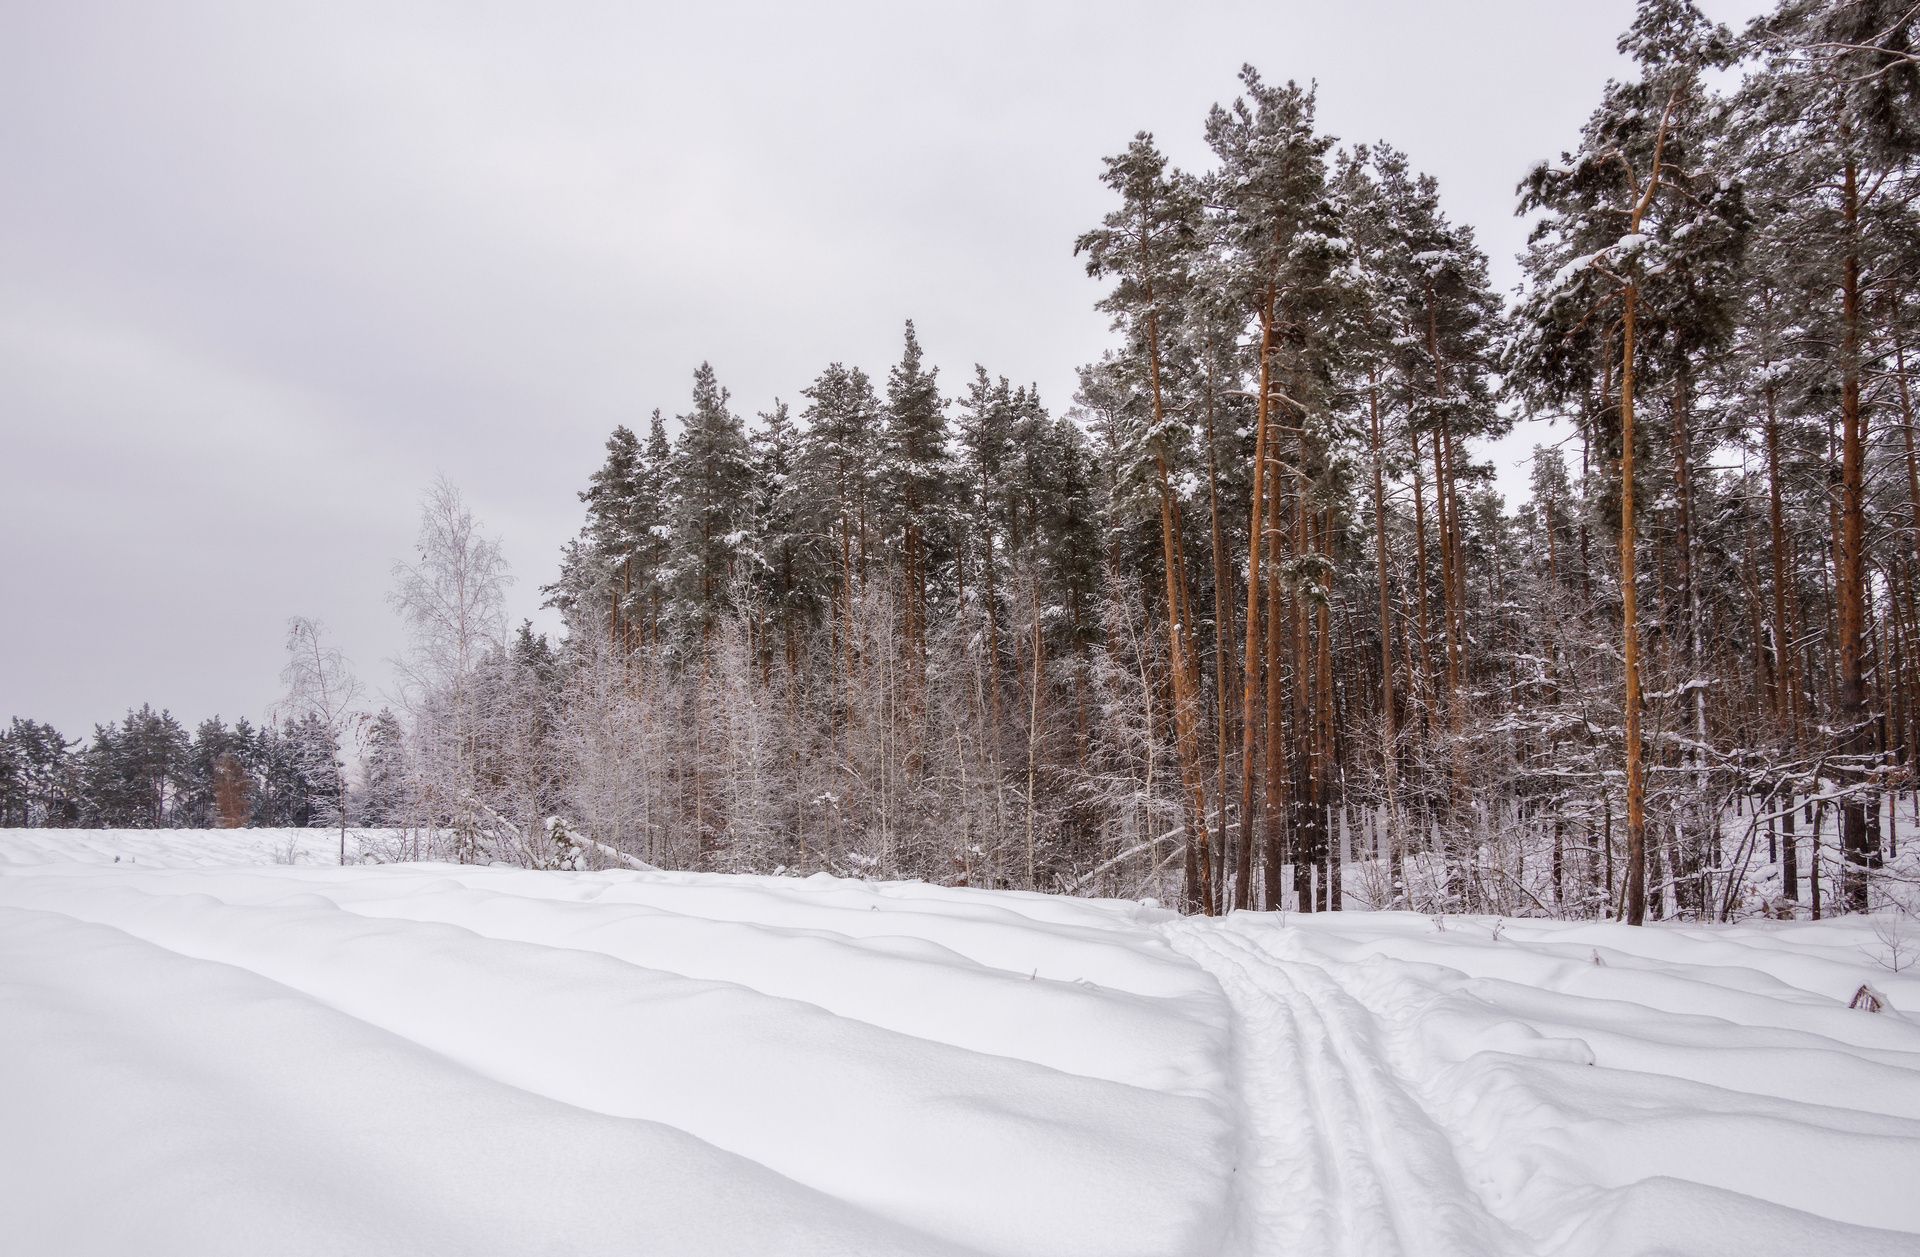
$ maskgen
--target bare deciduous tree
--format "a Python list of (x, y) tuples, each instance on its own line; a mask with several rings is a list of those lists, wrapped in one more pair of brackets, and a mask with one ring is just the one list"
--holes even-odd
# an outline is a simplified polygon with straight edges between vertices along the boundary
[(408, 650), (396, 663), (401, 703), (411, 719), (417, 750), (416, 807), (429, 827), (451, 822), (462, 857), (469, 855), (479, 824), (476, 772), (480, 718), (475, 674), (489, 650), (503, 649), (506, 630), (504, 595), (511, 578), (497, 539), (483, 533), (455, 485), (441, 476), (424, 495), (414, 561), (395, 564), (389, 602), (407, 624), (411, 638)]
[(332, 743), (329, 759), (330, 776), (338, 811), (340, 864), (346, 864), (347, 786), (344, 765), (344, 745), (360, 719), (354, 708), (362, 689), (343, 653), (325, 643), (322, 623), (309, 617), (297, 616), (289, 619), (286, 646), (289, 658), (280, 676), (286, 688), (279, 712), (285, 718), (312, 721), (322, 727)]

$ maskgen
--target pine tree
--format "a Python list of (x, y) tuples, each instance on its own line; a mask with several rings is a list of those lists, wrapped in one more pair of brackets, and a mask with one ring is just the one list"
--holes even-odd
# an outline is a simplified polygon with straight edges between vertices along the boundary
[(855, 596), (863, 589), (873, 540), (870, 523), (877, 523), (878, 497), (875, 486), (880, 445), (881, 409), (866, 373), (834, 362), (803, 392), (808, 399), (798, 472), (803, 497), (816, 510), (814, 529), (828, 552), (833, 573), (833, 670), (841, 685), (849, 684), (852, 668), (852, 621)]
[(156, 714), (150, 706), (129, 711), (122, 722), (96, 726), (94, 740), (84, 757), (82, 770), (87, 824), (100, 827), (161, 828), (175, 824), (177, 806), (190, 790), (190, 740), (184, 728), (165, 709)]
[(0, 781), (0, 824), (24, 827), (70, 827), (78, 823), (84, 807), (80, 781), (81, 759), (76, 753), (79, 744), (64, 737), (52, 725), (14, 716), (6, 730), (0, 733)]
[(382, 707), (368, 723), (362, 765), (362, 787), (358, 813), (359, 823), (372, 827), (396, 827), (410, 823), (412, 794), (404, 728), (390, 708)]
[(1733, 266), (1742, 247), (1744, 222), (1737, 186), (1700, 167), (1698, 155), (1710, 120), (1700, 74), (1729, 56), (1726, 36), (1686, 0), (1642, 0), (1633, 26), (1619, 44), (1641, 67), (1639, 79), (1613, 84), (1585, 129), (1581, 151), (1535, 169), (1523, 185), (1522, 212), (1547, 212), (1534, 234), (1532, 285), (1522, 317), (1527, 330), (1511, 357), (1518, 376), (1533, 383), (1536, 397), (1562, 402), (1586, 390), (1595, 360), (1617, 365), (1620, 536), (1627, 828), (1625, 917), (1635, 925), (1645, 918), (1647, 861), (1637, 556), (1640, 524), (1635, 505), (1635, 462), (1645, 435), (1635, 428), (1641, 372), (1652, 373), (1654, 352), (1673, 342), (1704, 344), (1724, 331), (1700, 281)]
[[(1214, 106), (1206, 123), (1207, 140), (1220, 163), (1206, 187), (1216, 220), (1212, 235), (1220, 255), (1215, 267), (1234, 304), (1257, 325), (1259, 337), (1255, 358), (1255, 447), (1251, 475), (1244, 653), (1242, 660), (1240, 835), (1235, 864), (1235, 907), (1250, 905), (1259, 814), (1254, 788), (1264, 762), (1267, 783), (1266, 895), (1276, 907), (1288, 838), (1279, 807), (1281, 783), (1293, 777), (1294, 823), (1308, 827), (1293, 843), (1311, 860), (1318, 849), (1319, 802), (1302, 792), (1304, 764), (1287, 765), (1285, 715), (1282, 709), (1281, 619), (1287, 597), (1283, 578), (1308, 549), (1305, 519), (1310, 469), (1324, 459), (1311, 428), (1327, 414), (1321, 392), (1328, 366), (1325, 314), (1340, 299), (1333, 277), (1345, 249), (1326, 182), (1326, 156), (1332, 142), (1314, 131), (1314, 93), (1293, 83), (1271, 88), (1250, 65), (1240, 71), (1244, 94), (1229, 106)], [(1308, 662), (1309, 616), (1293, 613), (1294, 672), (1303, 675)], [(1285, 429), (1296, 437), (1290, 460), (1283, 454)], [(1308, 861), (1295, 860), (1297, 887)], [(1282, 559), (1279, 547), (1284, 543), (1295, 552)], [(1264, 678), (1265, 720), (1260, 719)]]
[(755, 593), (771, 618), (774, 639), (762, 648), (769, 653), (776, 644), (787, 668), (798, 668), (803, 635), (817, 623), (822, 604), (826, 568), (822, 548), (799, 469), (802, 436), (790, 417), (787, 404), (777, 399), (772, 410), (760, 413), (761, 426), (751, 434), (754, 538), (756, 565)]
[[(1411, 247), (1398, 212), (1410, 182), (1405, 156), (1383, 144), (1343, 155), (1336, 182), (1342, 215), (1353, 255), (1354, 277), (1362, 295), (1350, 333), (1348, 368), (1365, 399), (1380, 663), (1381, 775), (1388, 825), (1396, 836), (1400, 831), (1399, 773), (1400, 707), (1413, 696), (1396, 692), (1394, 611), (1389, 544), (1387, 482), (1391, 449), (1397, 449), (1396, 419), (1406, 406), (1408, 392), (1402, 361), (1412, 314), (1405, 281), (1413, 269)], [(1403, 890), (1403, 851), (1390, 853), (1396, 879)]]
[(744, 424), (728, 407), (728, 395), (705, 362), (695, 374), (692, 411), (680, 417), (682, 430), (674, 445), (671, 480), (675, 506), (671, 547), (672, 597), (671, 618), (688, 644), (704, 641), (722, 614), (733, 605), (732, 581), (749, 537), (747, 530), (751, 477), (750, 451)]
[(917, 687), (924, 687), (927, 618), (930, 604), (930, 568), (948, 549), (949, 456), (946, 405), (939, 392), (937, 369), (926, 368), (912, 320), (906, 322), (903, 358), (889, 373), (887, 402), (881, 440), (890, 529), (896, 531), (903, 565), (905, 643)]
[(642, 491), (643, 460), (639, 439), (623, 424), (608, 437), (606, 462), (590, 477), (589, 487), (578, 496), (587, 505), (587, 520), (577, 541), (571, 543), (559, 582), (548, 588), (548, 604), (581, 626), (602, 625), (611, 638), (628, 651), (634, 649), (636, 597), (634, 569), (643, 532), (654, 521), (643, 512)]
[[(1148, 424), (1138, 438), (1143, 457), (1151, 463), (1158, 495), (1165, 605), (1180, 774), (1188, 801), (1189, 903), (1210, 913), (1218, 909), (1205, 772), (1201, 762), (1200, 678), (1184, 559), (1185, 550), (1171, 459), (1186, 443), (1177, 425), (1165, 376), (1167, 346), (1181, 318), (1200, 201), (1188, 181), (1171, 170), (1149, 135), (1141, 132), (1123, 154), (1107, 159), (1102, 179), (1121, 199), (1121, 206), (1076, 242), (1076, 251), (1087, 253), (1089, 275), (1115, 278), (1115, 288), (1101, 304), (1129, 342), (1123, 369), (1146, 399)], [(1236, 883), (1234, 907), (1245, 906), (1246, 875)]]
[(196, 728), (189, 757), (188, 778), (190, 785), (182, 802), (183, 822), (192, 827), (232, 826), (227, 822), (237, 804), (231, 794), (238, 784), (244, 797), (244, 775), (239, 769), (245, 746), (244, 737), (228, 727), (217, 716), (201, 722)]
[(1833, 597), (1836, 668), (1832, 738), (1837, 764), (1851, 780), (1840, 810), (1846, 901), (1854, 911), (1868, 907), (1866, 869), (1877, 860), (1880, 841), (1875, 731), (1867, 684), (1869, 602), (1868, 459), (1872, 405), (1864, 397), (1874, 290), (1905, 269), (1904, 259), (1875, 268), (1878, 238), (1890, 232), (1911, 202), (1911, 164), (1920, 143), (1920, 66), (1911, 58), (1918, 12), (1893, 0), (1788, 0), (1747, 34), (1764, 67), (1743, 92), (1745, 110), (1766, 130), (1766, 142), (1748, 147), (1761, 161), (1756, 182), (1775, 191), (1769, 208), (1789, 225), (1779, 235), (1802, 288), (1823, 312), (1831, 337), (1830, 381), (1838, 386), (1837, 499), (1834, 512)]

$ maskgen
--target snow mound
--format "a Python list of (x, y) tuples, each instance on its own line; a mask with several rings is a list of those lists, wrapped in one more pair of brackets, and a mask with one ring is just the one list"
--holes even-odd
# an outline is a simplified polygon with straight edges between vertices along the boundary
[[(1920, 1025), (1920, 982), (1888, 966), (1890, 927), (1862, 921), (1691, 929), (1362, 915), (1188, 921), (1140, 904), (904, 884), (632, 871), (573, 873), (419, 864), (335, 867), (337, 833), (0, 831), (0, 1230), (20, 1253), (328, 1253), (1363, 1254), (1920, 1253)], [(1846, 1006), (1864, 982), (1890, 1005), (1877, 1014)]]

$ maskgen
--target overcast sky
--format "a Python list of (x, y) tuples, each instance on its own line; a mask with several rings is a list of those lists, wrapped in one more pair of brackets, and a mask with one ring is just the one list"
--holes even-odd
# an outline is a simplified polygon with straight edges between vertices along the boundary
[[(685, 408), (693, 367), (709, 358), (746, 415), (798, 392), (833, 359), (885, 373), (909, 316), (950, 389), (981, 363), (1067, 405), (1075, 366), (1099, 355), (1108, 333), (1071, 241), (1108, 209), (1099, 160), (1146, 128), (1184, 165), (1203, 166), (1202, 118), (1250, 61), (1270, 80), (1318, 79), (1322, 128), (1346, 141), (1389, 139), (1440, 180), (1449, 212), (1476, 227), (1503, 290), (1515, 282), (1513, 187), (1529, 163), (1569, 145), (1610, 73), (1631, 0), (1269, 0), (1255, 4), (372, 4), (107, 4), (65, 0), (0, 12), (0, 685), (0, 716), (33, 715), (75, 736), (143, 701), (184, 718), (260, 716), (276, 696), (285, 618), (320, 616), (377, 693), (401, 641), (383, 596), (412, 539), (419, 491), (439, 472), (456, 481), (514, 564), (513, 614), (533, 617), (610, 428)], [(1715, 0), (1709, 13), (1739, 23), (1759, 5)], [(1510, 466), (1532, 438), (1492, 454)]]

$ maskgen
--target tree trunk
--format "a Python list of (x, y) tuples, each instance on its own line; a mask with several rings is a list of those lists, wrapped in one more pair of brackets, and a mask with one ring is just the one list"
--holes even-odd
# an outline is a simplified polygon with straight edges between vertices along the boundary
[(1769, 520), (1773, 581), (1773, 614), (1775, 701), (1775, 714), (1792, 736), (1797, 736), (1799, 701), (1795, 682), (1796, 664), (1792, 630), (1788, 614), (1791, 573), (1791, 562), (1785, 528), (1780, 474), (1779, 427), (1775, 410), (1775, 391), (1770, 383), (1765, 389), (1766, 417), (1765, 437), (1768, 468)]
[[(1212, 344), (1208, 344), (1206, 432), (1211, 555), (1214, 584), (1216, 703), (1216, 780), (1218, 827), (1221, 843), (1227, 842), (1229, 797), (1228, 783), (1231, 712), (1231, 641), (1233, 634), (1231, 577), (1219, 497), (1217, 459), (1215, 363)], [(1251, 840), (1243, 834), (1242, 843)]]
[(1839, 666), (1837, 701), (1837, 752), (1856, 761), (1851, 767), (1861, 786), (1838, 803), (1843, 860), (1842, 899), (1849, 911), (1865, 911), (1868, 906), (1867, 868), (1877, 846), (1868, 817), (1878, 804), (1865, 790), (1872, 736), (1866, 710), (1863, 669), (1866, 586), (1865, 541), (1865, 471), (1866, 417), (1861, 405), (1860, 368), (1860, 321), (1859, 201), (1856, 164), (1849, 158), (1844, 171), (1843, 209), (1847, 246), (1842, 275), (1843, 332), (1841, 405), (1840, 522), (1837, 539), (1836, 598)]
[(1375, 523), (1375, 548), (1381, 653), (1382, 751), (1382, 772), (1386, 801), (1390, 867), (1398, 868), (1398, 861), (1392, 858), (1398, 844), (1398, 820), (1396, 762), (1398, 733), (1393, 680), (1392, 641), (1392, 619), (1389, 589), (1387, 534), (1378, 372), (1375, 368), (1370, 371), (1369, 407), (1371, 466)]
[[(1620, 552), (1623, 636), (1627, 826), (1625, 913), (1628, 924), (1641, 925), (1645, 923), (1647, 866), (1644, 768), (1641, 738), (1641, 689), (1636, 580), (1636, 521), (1634, 501), (1635, 417), (1635, 342), (1638, 289), (1630, 282), (1623, 290), (1623, 338), (1621, 382), (1621, 525)], [(1629, 231), (1637, 233), (1660, 186), (1666, 130), (1679, 96), (1671, 94), (1656, 137), (1650, 171), (1629, 219)]]
[(1030, 697), (1028, 732), (1027, 809), (1025, 840), (1025, 856), (1027, 889), (1039, 890), (1036, 872), (1036, 793), (1044, 643), (1038, 600), (1038, 580), (1036, 572), (1030, 587), (1029, 612), (1032, 624)]
[(1623, 651), (1625, 677), (1626, 851), (1625, 918), (1630, 925), (1644, 925), (1646, 909), (1646, 827), (1641, 737), (1641, 690), (1636, 587), (1636, 523), (1634, 497), (1634, 363), (1637, 290), (1629, 285), (1624, 296), (1621, 407), (1621, 524), (1620, 551)]
[(1436, 684), (1431, 652), (1429, 567), (1424, 486), (1421, 472), (1422, 454), (1418, 433), (1409, 424), (1409, 438), (1412, 455), (1414, 497), (1417, 648), (1420, 668), (1422, 711), (1422, 730), (1430, 735)]
[[(1693, 794), (1689, 807), (1681, 809), (1680, 814), (1695, 813), (1702, 820), (1695, 833), (1704, 833), (1712, 819), (1707, 814), (1708, 784), (1705, 751), (1709, 739), (1704, 668), (1703, 614), (1692, 566), (1692, 499), (1688, 380), (1684, 363), (1675, 378), (1670, 431), (1675, 497), (1673, 546), (1680, 607), (1686, 619), (1687, 695), (1693, 720), (1692, 744), (1684, 754), (1692, 770)], [(1703, 863), (1702, 838), (1695, 838), (1690, 846), (1676, 817), (1674, 837), (1675, 894), (1681, 908), (1703, 916), (1706, 910), (1705, 887), (1695, 876)]]
[(1271, 400), (1271, 355), (1274, 337), (1275, 293), (1271, 283), (1264, 292), (1260, 316), (1261, 336), (1256, 407), (1256, 430), (1250, 519), (1246, 617), (1243, 667), (1241, 799), (1235, 908), (1244, 907), (1244, 889), (1251, 876), (1251, 858), (1257, 817), (1255, 801), (1257, 711), (1260, 671), (1257, 665), (1261, 644), (1262, 555)]
[[(1285, 596), (1279, 562), (1283, 500), (1277, 454), (1268, 467), (1269, 486), (1265, 531), (1271, 558), (1266, 575), (1265, 697), (1266, 701), (1265, 764), (1266, 845), (1265, 880), (1267, 907), (1278, 910), (1284, 899), (1284, 869), (1291, 839), (1299, 832), (1289, 815), (1286, 751), (1284, 671), (1280, 657), (1280, 634)], [(1298, 868), (1298, 851), (1293, 854)]]
[[(1152, 437), (1159, 494), (1173, 696), (1176, 754), (1187, 803), (1189, 843), (1195, 845), (1198, 884), (1189, 888), (1189, 907), (1196, 896), (1209, 916), (1216, 911), (1204, 776), (1199, 761), (1197, 666), (1185, 588), (1184, 570), (1176, 504), (1160, 433), (1165, 414), (1161, 382), (1159, 332), (1151, 283), (1146, 289), (1150, 387), (1154, 431)], [(1144, 228), (1140, 239), (1143, 255), (1148, 248)]]

